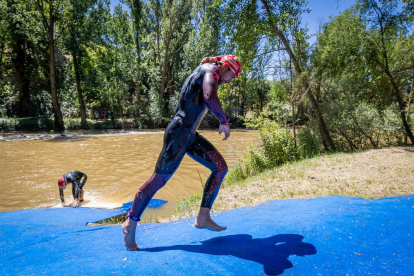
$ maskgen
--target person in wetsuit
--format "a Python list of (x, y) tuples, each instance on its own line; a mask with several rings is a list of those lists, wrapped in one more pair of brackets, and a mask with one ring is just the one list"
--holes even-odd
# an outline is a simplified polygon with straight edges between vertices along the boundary
[(74, 200), (74, 202), (70, 205), (73, 207), (77, 207), (79, 204), (79, 202), (83, 202), (83, 196), (84, 192), (83, 191), (83, 187), (85, 184), (87, 179), (87, 175), (79, 171), (72, 171), (74, 172), (69, 172), (64, 175), (63, 177), (59, 178), (58, 183), (60, 195), (60, 198), (62, 202), (63, 205), (64, 201), (64, 193), (63, 191), (66, 187), (68, 183), (72, 183), (72, 192)]
[(127, 250), (135, 250), (139, 249), (135, 241), (136, 225), (149, 202), (156, 192), (165, 185), (177, 169), (185, 153), (212, 171), (205, 185), (200, 210), (195, 223), (196, 228), (220, 231), (227, 229), (216, 224), (210, 217), (210, 211), (217, 195), (221, 184), (228, 169), (227, 165), (223, 157), (211, 143), (196, 131), (208, 109), (220, 120), (219, 135), (224, 131), (225, 136), (223, 140), (227, 140), (230, 135), (230, 127), (217, 94), (218, 86), (227, 83), (238, 77), (241, 71), (241, 66), (236, 55), (226, 55), (204, 59), (201, 63), (184, 82), (180, 95), (179, 101), (175, 116), (166, 129), (164, 136), (163, 148), (159, 156), (153, 175), (140, 187), (135, 196), (132, 206), (128, 212), (128, 216), (122, 227), (124, 235), (124, 242)]

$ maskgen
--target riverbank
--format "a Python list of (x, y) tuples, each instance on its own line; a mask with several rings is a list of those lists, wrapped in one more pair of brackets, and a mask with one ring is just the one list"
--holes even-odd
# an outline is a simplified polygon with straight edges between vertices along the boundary
[[(85, 129), (99, 130), (117, 129), (121, 130), (148, 129), (164, 128), (167, 127), (172, 117), (166, 117), (152, 118), (146, 115), (143, 115), (137, 118), (129, 117), (118, 117), (103, 119), (86, 118), (87, 128)], [(57, 131), (54, 124), (54, 117), (41, 116), (43, 117), (11, 118), (0, 118), (0, 132), (11, 131), (44, 131), (49, 132), (52, 130)], [(75, 118), (64, 118), (64, 124), (65, 130), (77, 130), (84, 129), (81, 125), (81, 120), (80, 116)], [(212, 114), (207, 113), (203, 121), (200, 126), (201, 129), (218, 128), (219, 122)], [(230, 122), (232, 127), (242, 127), (240, 120), (235, 119)], [(64, 130), (58, 130), (61, 132)]]
[[(271, 200), (307, 198), (326, 196), (351, 196), (372, 199), (403, 195), (414, 194), (414, 146), (399, 146), (352, 153), (339, 153), (320, 156), (285, 165), (262, 173), (239, 182), (224, 182), (213, 208), (215, 212), (246, 206), (253, 206)], [(175, 215), (160, 221), (168, 221), (195, 216), (197, 215), (202, 193), (197, 193), (179, 202)]]
[[(87, 125), (87, 129), (96, 130), (121, 129), (125, 130), (130, 129), (138, 129), (161, 128), (167, 126), (170, 118), (162, 118), (155, 124), (145, 117), (139, 119), (129, 118), (99, 119), (92, 119), (88, 118), (86, 119)], [(52, 131), (56, 131), (53, 117), (30, 117), (28, 118), (0, 118), (0, 131), (44, 131), (48, 132)], [(81, 124), (81, 118), (64, 118), (64, 122), (65, 130), (78, 130), (82, 129)]]

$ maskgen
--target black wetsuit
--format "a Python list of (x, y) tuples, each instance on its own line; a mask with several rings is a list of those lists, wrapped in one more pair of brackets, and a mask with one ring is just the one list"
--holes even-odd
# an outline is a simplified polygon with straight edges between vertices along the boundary
[(137, 192), (132, 206), (129, 212), (129, 217), (134, 220), (138, 221), (147, 205), (156, 192), (165, 185), (177, 169), (182, 160), (184, 154), (188, 154), (191, 158), (205, 166), (211, 170), (211, 174), (205, 186), (201, 207), (211, 208), (219, 190), (221, 184), (228, 169), (227, 165), (223, 157), (211, 143), (196, 131), (208, 109), (220, 120), (221, 124), (229, 124), (225, 116), (220, 102), (217, 95), (218, 78), (219, 79), (217, 66), (210, 64), (205, 64), (196, 68), (193, 72), (186, 80), (182, 88), (176, 113), (172, 121), (165, 131), (163, 148), (159, 156), (154, 173)]
[[(78, 199), (83, 202), (83, 189), (82, 189), (85, 184), (87, 179), (87, 175), (79, 171), (72, 171), (74, 172), (69, 172), (64, 175), (63, 178), (65, 178), (68, 183), (72, 183), (72, 192), (74, 199)], [(60, 191), (60, 197), (62, 202), (64, 202), (64, 200), (63, 189), (59, 189)]]

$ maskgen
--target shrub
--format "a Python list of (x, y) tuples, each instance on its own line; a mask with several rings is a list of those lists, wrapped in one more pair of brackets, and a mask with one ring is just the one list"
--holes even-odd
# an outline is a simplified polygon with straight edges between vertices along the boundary
[(278, 123), (267, 118), (259, 117), (260, 118), (246, 119), (246, 126), (250, 128), (255, 128), (259, 130), (261, 143), (258, 145), (249, 145), (246, 156), (238, 161), (235, 166), (229, 172), (227, 179), (233, 181), (243, 179), (261, 172), (265, 170), (279, 166), (289, 162), (295, 161), (301, 158), (300, 153), (300, 148), (295, 147), (294, 138), (289, 129), (285, 128)]
[(5, 131), (35, 131), (53, 129), (53, 122), (50, 118), (42, 117), (38, 117), (34, 118), (25, 118), (21, 119), (15, 118), (0, 118), (0, 130)]
[(355, 104), (343, 102), (340, 108), (330, 108), (325, 111), (325, 118), (327, 118), (328, 125), (327, 126), (330, 131), (332, 139), (338, 151), (350, 151), (362, 149), (379, 148), (379, 147), (402, 144), (404, 133), (399, 115), (399, 110), (394, 104), (382, 110), (378, 110), (374, 105), (363, 102)]
[(16, 126), (18, 125), (19, 121), (16, 119), (6, 119), (0, 118), (0, 130), (5, 131), (11, 131), (16, 130)]
[(311, 128), (307, 127), (302, 127), (297, 135), (297, 141), (299, 146), (300, 154), (302, 158), (310, 158), (315, 156), (319, 154), (320, 152), (320, 144), (321, 146), (320, 138), (315, 130)]

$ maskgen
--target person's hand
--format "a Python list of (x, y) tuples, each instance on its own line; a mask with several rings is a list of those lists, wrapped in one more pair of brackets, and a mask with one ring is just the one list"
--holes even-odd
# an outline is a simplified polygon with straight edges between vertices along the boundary
[(73, 207), (78, 207), (79, 203), (78, 199), (75, 199), (73, 203), (70, 205)]
[(212, 63), (216, 62), (215, 57), (204, 57), (200, 63), (200, 65), (207, 63)]
[(223, 131), (225, 135), (225, 136), (223, 140), (227, 140), (230, 136), (230, 128), (229, 124), (220, 124), (219, 129), (219, 134), (220, 136)]

